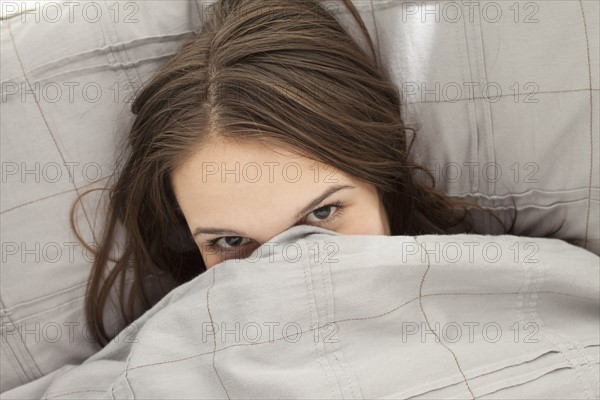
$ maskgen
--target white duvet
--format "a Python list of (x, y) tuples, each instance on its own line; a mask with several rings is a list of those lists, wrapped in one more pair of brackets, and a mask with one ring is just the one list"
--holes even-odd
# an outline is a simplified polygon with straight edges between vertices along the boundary
[(421, 398), (520, 398), (593, 399), (599, 397), (600, 332), (600, 259), (596, 254), (555, 239), (539, 239), (509, 236), (344, 236), (316, 227), (298, 226), (285, 231), (255, 251), (247, 260), (227, 260), (173, 291), (83, 364), (66, 366), (38, 380), (3, 393), (1, 399), (26, 398), (70, 399), (93, 398), (233, 398), (383, 398), (388, 399)]

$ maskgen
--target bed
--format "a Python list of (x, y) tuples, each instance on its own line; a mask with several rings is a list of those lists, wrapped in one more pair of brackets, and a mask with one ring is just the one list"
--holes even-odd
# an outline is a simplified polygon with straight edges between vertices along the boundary
[[(127, 328), (120, 318), (115, 295), (105, 323), (121, 333), (103, 350), (89, 339), (82, 307), (92, 257), (77, 241), (69, 229), (68, 209), (79, 192), (105, 185), (113, 172), (115, 153), (134, 117), (128, 107), (135, 92), (185, 40), (199, 30), (202, 15), (210, 10), (211, 1), (109, 2), (50, 3), (31, 13), (18, 13), (19, 4), (6, 2), (2, 24), (1, 213), (2, 264), (0, 286), (0, 317), (2, 322), (0, 397), (5, 398), (237, 398), (242, 397), (303, 398), (598, 398), (599, 349), (600, 201), (598, 103), (599, 3), (595, 1), (479, 2), (468, 7), (461, 3), (355, 0), (376, 43), (380, 60), (403, 92), (405, 121), (418, 128), (414, 156), (436, 175), (438, 188), (451, 196), (474, 200), (509, 220), (513, 199), (519, 211), (514, 236), (499, 235), (488, 218), (476, 220), (482, 235), (449, 235), (414, 237), (345, 237), (316, 228), (296, 227), (273, 239), (282, 247), (306, 249), (313, 243), (337, 250), (334, 264), (325, 247), (318, 261), (305, 251), (292, 263), (275, 250), (273, 262), (229, 261), (177, 288)], [(88, 241), (102, 227), (104, 202), (100, 195), (90, 195), (78, 219)], [(272, 325), (276, 340), (252, 345), (234, 337), (250, 335), (255, 323), (264, 331)], [(357, 32), (339, 1), (325, 2), (350, 31)], [(206, 331), (222, 323), (234, 332), (223, 339)], [(280, 330), (287, 322), (289, 335), (299, 326), (302, 336), (296, 343)], [(564, 223), (551, 239), (534, 238)]]

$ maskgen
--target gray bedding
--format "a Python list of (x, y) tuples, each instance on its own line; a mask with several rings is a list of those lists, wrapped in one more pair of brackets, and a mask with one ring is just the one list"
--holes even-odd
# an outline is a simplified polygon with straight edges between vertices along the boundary
[(600, 333), (599, 256), (559, 240), (503, 236), (456, 235), (404, 236), (343, 236), (317, 227), (295, 226), (256, 250), (247, 260), (228, 260), (176, 289), (117, 336), (107, 346), (80, 365), (68, 365), (36, 381), (3, 393), (1, 399), (26, 398), (70, 399), (95, 398), (394, 398), (513, 398), (599, 398)]

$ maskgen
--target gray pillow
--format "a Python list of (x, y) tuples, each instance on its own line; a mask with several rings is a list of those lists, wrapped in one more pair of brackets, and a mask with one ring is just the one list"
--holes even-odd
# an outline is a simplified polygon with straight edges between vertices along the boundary
[[(38, 3), (38, 11), (22, 14), (8, 12), (1, 24), (2, 86), (0, 213), (2, 217), (2, 278), (0, 282), (0, 317), (2, 325), (0, 392), (38, 378), (66, 364), (78, 364), (99, 349), (91, 342), (83, 314), (85, 286), (92, 258), (69, 231), (68, 210), (77, 194), (88, 188), (104, 186), (113, 172), (114, 155), (133, 120), (128, 106), (133, 94), (200, 26), (201, 17), (210, 10), (211, 1), (117, 2)], [(502, 8), (502, 17), (496, 21), (490, 8), (453, 18), (451, 5), (440, 9), (439, 23), (415, 1), (355, 1), (378, 46), (383, 64), (406, 95), (405, 118), (411, 125), (421, 125), (415, 145), (415, 157), (438, 176), (438, 187), (449, 195), (477, 200), (499, 212), (512, 205), (508, 194), (514, 194), (519, 210), (517, 234), (540, 234), (565, 220), (565, 227), (555, 235), (600, 254), (598, 215), (599, 188), (598, 165), (598, 7), (598, 1), (536, 1), (531, 9), (519, 3), (518, 16), (509, 2), (494, 2)], [(88, 242), (95, 242), (90, 230), (101, 232), (105, 204), (98, 193), (88, 196), (78, 224)], [(477, 95), (472, 101), (463, 87), (499, 84), (504, 94), (497, 102)], [(340, 1), (328, 1), (323, 3), (360, 39)], [(122, 325), (114, 296), (108, 315), (106, 323), (117, 331)], [(494, 233), (487, 219), (477, 221), (483, 232)], [(458, 85), (464, 89), (460, 101), (450, 91)], [(441, 3), (430, 3), (428, 9), (441, 7)]]

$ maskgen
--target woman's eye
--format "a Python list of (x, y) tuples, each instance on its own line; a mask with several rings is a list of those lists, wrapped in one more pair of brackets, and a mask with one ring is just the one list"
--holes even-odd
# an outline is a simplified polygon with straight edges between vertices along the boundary
[[(222, 252), (242, 251), (246, 252), (249, 251), (248, 244), (253, 240), (238, 236), (228, 236), (212, 239), (207, 242), (208, 249), (211, 251)], [(316, 209), (305, 217), (305, 222), (316, 224), (328, 224), (343, 213), (344, 206), (339, 201)]]
[(242, 237), (234, 236), (230, 236), (228, 237), (223, 237), (219, 238), (209, 241), (209, 246), (212, 248), (219, 248), (225, 250), (229, 250), (245, 245), (249, 240)]
[[(307, 217), (307, 222), (311, 222), (315, 223), (321, 222), (328, 219), (335, 211), (336, 210), (332, 211), (332, 209), (337, 209), (338, 207), (334, 205), (327, 205), (325, 206), (320, 208), (314, 211), (310, 214)], [(315, 219), (311, 220), (311, 216), (314, 216)]]

